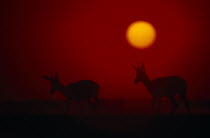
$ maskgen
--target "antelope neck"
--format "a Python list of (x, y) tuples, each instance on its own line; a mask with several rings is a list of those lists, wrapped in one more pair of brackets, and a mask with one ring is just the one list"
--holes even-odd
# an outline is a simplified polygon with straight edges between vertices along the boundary
[(64, 85), (59, 82), (58, 81), (59, 86), (59, 90), (63, 90), (65, 87)]
[(142, 81), (142, 82), (149, 91), (151, 94), (152, 90), (151, 81), (148, 77), (146, 79)]

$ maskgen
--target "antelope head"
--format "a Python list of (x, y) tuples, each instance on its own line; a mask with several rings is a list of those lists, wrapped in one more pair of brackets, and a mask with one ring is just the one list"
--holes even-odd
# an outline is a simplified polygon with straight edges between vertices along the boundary
[(47, 80), (49, 80), (51, 84), (50, 94), (53, 94), (56, 90), (60, 90), (62, 86), (58, 78), (58, 74), (57, 73), (53, 76), (55, 77), (52, 76), (54, 75), (48, 76), (43, 75), (42, 77)]
[(138, 66), (132, 65), (131, 65), (136, 72), (136, 76), (134, 80), (134, 84), (136, 84), (143, 81), (147, 79), (147, 74), (146, 76), (144, 64), (142, 64), (141, 68), (139, 64), (136, 65)]

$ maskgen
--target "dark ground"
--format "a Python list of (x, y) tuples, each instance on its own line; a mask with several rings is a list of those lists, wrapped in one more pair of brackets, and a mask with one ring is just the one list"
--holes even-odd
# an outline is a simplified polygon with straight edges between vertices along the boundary
[(209, 112), (210, 110), (208, 102), (191, 102), (192, 110), (192, 114), (188, 114), (181, 105), (175, 116), (171, 116), (165, 113), (168, 111), (167, 102), (163, 102), (164, 109), (162, 109), (163, 114), (158, 115), (148, 110), (150, 102), (130, 101), (129, 102), (122, 100), (103, 100), (100, 105), (94, 107), (86, 102), (72, 102), (71, 109), (68, 114), (64, 114), (64, 102), (60, 101), (39, 101), (39, 100), (23, 102), (12, 102), (2, 103), (0, 107), (0, 137), (21, 137), (25, 136), (30, 138), (37, 137), (59, 137), (57, 138), (66, 137), (120, 137), (124, 136), (131, 137), (165, 137), (169, 138), (182, 137), (188, 138), (195, 137), (210, 137), (210, 116)]

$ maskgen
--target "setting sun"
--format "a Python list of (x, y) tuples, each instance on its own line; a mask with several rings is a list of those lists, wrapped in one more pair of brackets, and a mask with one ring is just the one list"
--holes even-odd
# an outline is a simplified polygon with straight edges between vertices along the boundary
[(126, 37), (128, 41), (133, 47), (141, 49), (150, 47), (154, 42), (156, 38), (156, 32), (154, 27), (149, 22), (143, 21), (138, 21), (134, 22), (130, 25), (129, 26), (126, 33)]

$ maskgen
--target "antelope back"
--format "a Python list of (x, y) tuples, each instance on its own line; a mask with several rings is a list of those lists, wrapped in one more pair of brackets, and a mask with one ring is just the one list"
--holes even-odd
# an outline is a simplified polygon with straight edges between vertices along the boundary
[(99, 89), (99, 85), (95, 82), (91, 80), (80, 80), (80, 81), (70, 84), (67, 87), (66, 85), (65, 93), (67, 97), (74, 99), (88, 99), (92, 97), (97, 97), (98, 95)]

